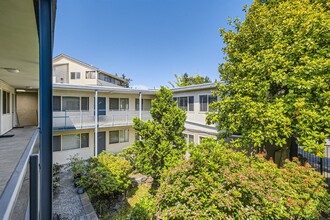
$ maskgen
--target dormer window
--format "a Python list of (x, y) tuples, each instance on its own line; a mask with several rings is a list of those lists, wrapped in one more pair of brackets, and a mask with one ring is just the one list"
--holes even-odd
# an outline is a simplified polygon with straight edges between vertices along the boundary
[(79, 72), (71, 72), (70, 75), (71, 75), (71, 79), (80, 79), (81, 77), (81, 73)]

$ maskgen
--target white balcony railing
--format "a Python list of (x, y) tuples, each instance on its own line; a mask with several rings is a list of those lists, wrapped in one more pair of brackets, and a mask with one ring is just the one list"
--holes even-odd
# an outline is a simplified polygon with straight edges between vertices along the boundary
[[(53, 129), (56, 130), (76, 129), (91, 128), (95, 128), (95, 115), (91, 112), (84, 112), (62, 111), (60, 112), (53, 112)], [(107, 114), (103, 115), (98, 115), (98, 127), (109, 127), (118, 126), (133, 125), (133, 117), (139, 117), (139, 111), (103, 111)], [(142, 111), (142, 120), (146, 121), (152, 118), (149, 111)]]

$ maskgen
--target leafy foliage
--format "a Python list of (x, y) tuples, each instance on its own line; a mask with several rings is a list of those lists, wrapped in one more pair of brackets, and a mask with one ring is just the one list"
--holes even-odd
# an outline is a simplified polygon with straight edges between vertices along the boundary
[(87, 191), (90, 196), (102, 198), (107, 197), (111, 197), (116, 194), (125, 192), (132, 182), (129, 180), (128, 175), (131, 171), (131, 167), (128, 161), (125, 160), (110, 153), (103, 152), (97, 156), (99, 157), (94, 157), (89, 160), (89, 164), (86, 168), (87, 172), (86, 176), (83, 176), (80, 183)]
[(322, 215), (330, 214), (330, 199), (323, 176), (317, 172), (307, 164), (303, 167), (296, 158), (293, 162), (287, 161), (283, 167), (279, 168), (271, 161), (265, 160), (263, 155), (247, 157), (243, 152), (236, 152), (221, 143), (217, 143), (213, 140), (207, 140), (192, 150), (190, 159), (176, 167), (167, 171), (164, 175), (155, 198), (155, 205), (157, 209), (156, 215), (164, 219), (303, 219), (318, 219)]
[(140, 199), (140, 200), (132, 209), (130, 215), (130, 219), (139, 219), (143, 220), (152, 219), (155, 213), (155, 209), (156, 209), (153, 197), (149, 195)]
[(79, 158), (78, 154), (73, 154), (75, 155), (70, 155), (69, 162), (69, 171), (73, 172), (73, 178), (79, 178), (86, 173), (85, 164), (84, 160), (81, 158)]
[(126, 158), (130, 158), (135, 168), (142, 173), (152, 176), (156, 180), (159, 178), (164, 169), (177, 163), (183, 155), (185, 151), (184, 124), (186, 118), (186, 114), (184, 111), (177, 107), (176, 102), (172, 101), (172, 92), (164, 87), (162, 87), (156, 94), (155, 98), (152, 102), (152, 107), (150, 111), (153, 120), (145, 122), (137, 118), (133, 119), (136, 135), (141, 137), (141, 140), (136, 140), (130, 150), (126, 150)]
[(130, 86), (130, 82), (134, 81), (130, 78), (127, 78), (125, 74), (122, 74), (121, 78), (126, 80), (126, 82), (123, 82), (121, 85), (127, 88), (131, 87)]
[(169, 82), (169, 84), (173, 87), (181, 87), (185, 86), (201, 84), (206, 83), (211, 83), (211, 81), (209, 77), (205, 76), (201, 76), (198, 74), (197, 74), (194, 76), (190, 76), (186, 73), (182, 74), (184, 75), (179, 75), (175, 74), (176, 81), (174, 82)]
[(326, 1), (294, 0), (263, 1), (257, 0), (249, 8), (244, 23), (238, 20), (230, 21), (235, 29), (227, 31), (221, 28), (220, 30), (226, 46), (223, 50), (226, 54), (225, 62), (218, 67), (222, 78), (227, 84), (218, 84), (216, 95), (220, 96), (220, 101), (211, 104), (217, 111), (210, 114), (207, 119), (209, 123), (218, 124), (218, 130), (226, 130), (225, 137), (237, 132), (242, 132), (242, 138), (237, 141), (238, 146), (249, 144), (260, 147), (265, 143), (270, 143), (278, 147), (282, 147), (288, 143), (289, 138), (293, 136), (298, 139), (298, 143), (306, 151), (320, 156), (324, 156), (324, 149), (325, 139), (330, 136), (330, 28), (330, 3), (320, 3)]

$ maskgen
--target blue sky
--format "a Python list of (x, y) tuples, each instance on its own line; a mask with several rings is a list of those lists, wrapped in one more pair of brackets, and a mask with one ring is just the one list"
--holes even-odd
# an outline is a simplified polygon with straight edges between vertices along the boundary
[(208, 76), (212, 79), (219, 79), (218, 65), (223, 62), (223, 54), (221, 49), (224, 45), (219, 34), (219, 27), (227, 27), (227, 17), (238, 17), (245, 19), (242, 10), (243, 5), (252, 3), (252, 0), (58, 0), (56, 19), (55, 34), (54, 56), (63, 53), (88, 63), (108, 72), (119, 75), (123, 73), (128, 77), (133, 79), (130, 86), (147, 87), (151, 88), (168, 85), (168, 81), (174, 81), (174, 74), (182, 74), (186, 72), (193, 75), (197, 73)]

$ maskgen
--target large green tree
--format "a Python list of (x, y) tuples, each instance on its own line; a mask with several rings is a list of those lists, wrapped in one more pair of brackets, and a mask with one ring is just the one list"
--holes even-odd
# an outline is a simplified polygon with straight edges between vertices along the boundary
[(210, 77), (206, 76), (205, 77), (198, 74), (190, 76), (186, 73), (185, 73), (181, 75), (179, 75), (175, 74), (176, 81), (174, 82), (169, 82), (169, 84), (173, 87), (180, 87), (194, 85), (206, 83), (211, 83)]
[[(248, 8), (245, 21), (241, 22), (237, 19), (231, 22), (233, 30), (219, 29), (226, 45), (223, 49), (226, 55), (224, 63), (219, 66), (220, 75), (225, 84), (218, 84), (216, 94), (222, 99), (211, 105), (218, 110), (210, 114), (207, 119), (209, 123), (214, 123), (218, 125), (219, 130), (225, 131), (223, 135), (228, 136), (236, 132), (242, 132), (242, 137), (236, 141), (237, 146), (252, 145), (256, 147), (268, 146), (268, 157), (287, 158), (291, 137), (297, 138), (297, 142), (304, 150), (320, 156), (324, 154), (325, 139), (330, 135), (330, 20), (329, 3), (313, 0), (278, 0), (274, 1), (260, 0), (255, 0), (253, 4)], [(278, 156), (275, 152), (281, 152)]]
[(144, 121), (138, 118), (134, 118), (134, 128), (139, 139), (135, 141), (131, 147), (125, 150), (127, 152), (133, 157), (129, 159), (133, 162), (133, 166), (139, 171), (145, 174), (152, 176), (155, 180), (159, 179), (161, 173), (167, 168), (175, 164), (182, 159), (185, 151), (186, 140), (183, 133), (184, 129), (184, 125), (186, 118), (186, 112), (177, 107), (177, 102), (172, 100), (173, 93), (165, 87), (163, 87), (156, 93), (156, 97), (152, 101), (152, 107), (150, 111), (153, 120)]

